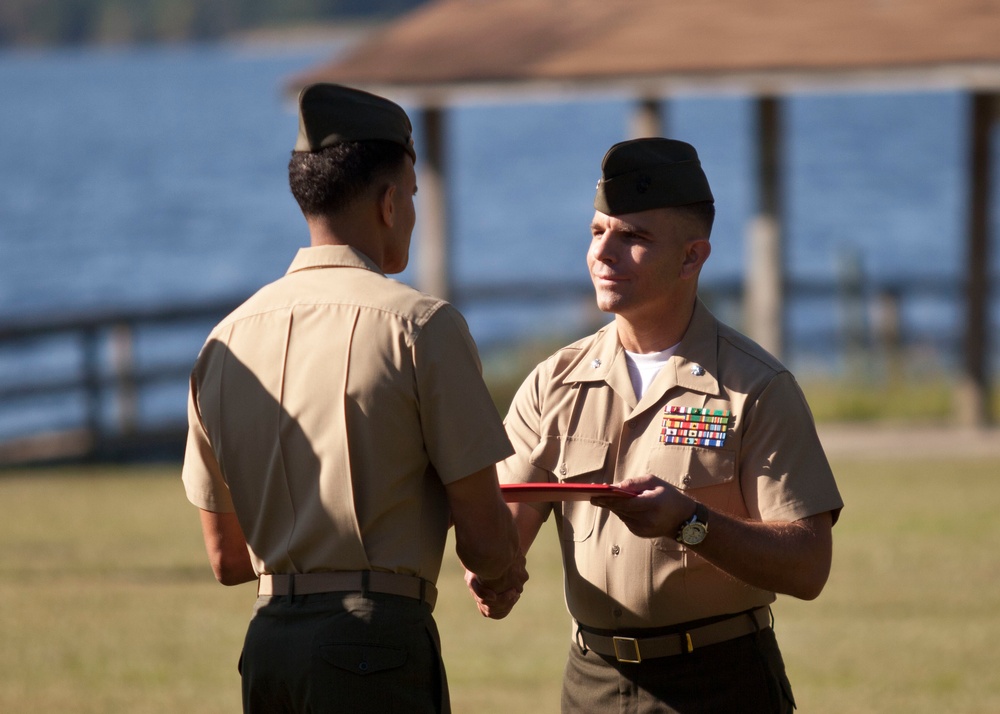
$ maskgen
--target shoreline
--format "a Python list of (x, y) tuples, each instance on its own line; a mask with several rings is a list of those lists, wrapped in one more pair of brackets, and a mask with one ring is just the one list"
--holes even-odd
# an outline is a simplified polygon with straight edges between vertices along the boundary
[(965, 428), (947, 424), (935, 425), (867, 422), (869, 423), (835, 423), (819, 424), (817, 428), (823, 447), (830, 458), (843, 458), (856, 457), (869, 459), (881, 456), (887, 459), (916, 458), (1000, 458), (1000, 427)]

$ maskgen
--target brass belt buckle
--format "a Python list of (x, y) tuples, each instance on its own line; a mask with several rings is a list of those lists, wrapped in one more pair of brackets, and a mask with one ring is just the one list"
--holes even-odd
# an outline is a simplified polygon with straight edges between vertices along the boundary
[[(642, 661), (637, 639), (625, 637), (613, 636), (613, 644), (617, 661), (621, 663), (632, 663), (637, 664)], [(629, 647), (634, 654), (634, 657), (623, 656), (623, 650), (629, 655)]]

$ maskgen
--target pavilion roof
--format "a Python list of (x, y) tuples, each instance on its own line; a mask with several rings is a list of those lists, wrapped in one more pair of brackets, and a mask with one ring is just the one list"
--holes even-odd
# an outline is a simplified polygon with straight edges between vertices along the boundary
[(377, 30), (345, 54), (291, 79), (291, 90), (319, 80), (385, 89), (446, 93), (472, 89), (521, 90), (534, 86), (606, 89), (620, 86), (656, 88), (734, 86), (760, 92), (781, 92), (808, 85), (894, 83), (994, 89), (1000, 86), (1000, 0), (649, 0), (433, 0)]

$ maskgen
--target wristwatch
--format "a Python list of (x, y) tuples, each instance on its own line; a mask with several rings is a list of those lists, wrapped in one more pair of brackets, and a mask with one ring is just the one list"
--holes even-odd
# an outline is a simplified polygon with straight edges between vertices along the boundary
[(707, 509), (701, 503), (697, 503), (695, 509), (694, 513), (690, 519), (682, 523), (675, 540), (687, 546), (694, 546), (703, 542), (708, 534), (707, 513)]

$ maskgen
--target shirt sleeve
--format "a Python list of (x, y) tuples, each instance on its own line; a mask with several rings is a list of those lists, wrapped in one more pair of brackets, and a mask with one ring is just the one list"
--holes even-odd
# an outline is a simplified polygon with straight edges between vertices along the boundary
[(231, 512), (235, 510), (229, 489), (223, 476), (215, 454), (212, 448), (198, 408), (196, 383), (192, 374), (188, 398), (188, 418), (189, 426), (182, 471), (182, 479), (188, 500), (194, 505), (204, 510), (218, 513)]
[(790, 373), (782, 372), (775, 376), (765, 388), (747, 415), (743, 441), (744, 447), (740, 459), (740, 477), (750, 514), (764, 521), (792, 521), (829, 511), (836, 522), (843, 504), (833, 473), (819, 439), (811, 412), (798, 384)]
[(483, 380), (478, 352), (464, 319), (453, 306), (445, 304), (430, 317), (413, 344), (421, 427), (428, 456), (443, 483), (451, 483), (497, 463), (511, 453), (511, 445), (506, 435), (497, 409)]
[[(515, 452), (497, 465), (498, 475), (501, 484), (513, 484), (551, 481), (551, 473), (534, 465), (532, 457), (541, 445), (541, 397), (544, 363), (535, 368), (523, 382), (516, 393), (504, 422), (505, 427)], [(552, 503), (527, 503), (547, 519), (553, 508)]]

